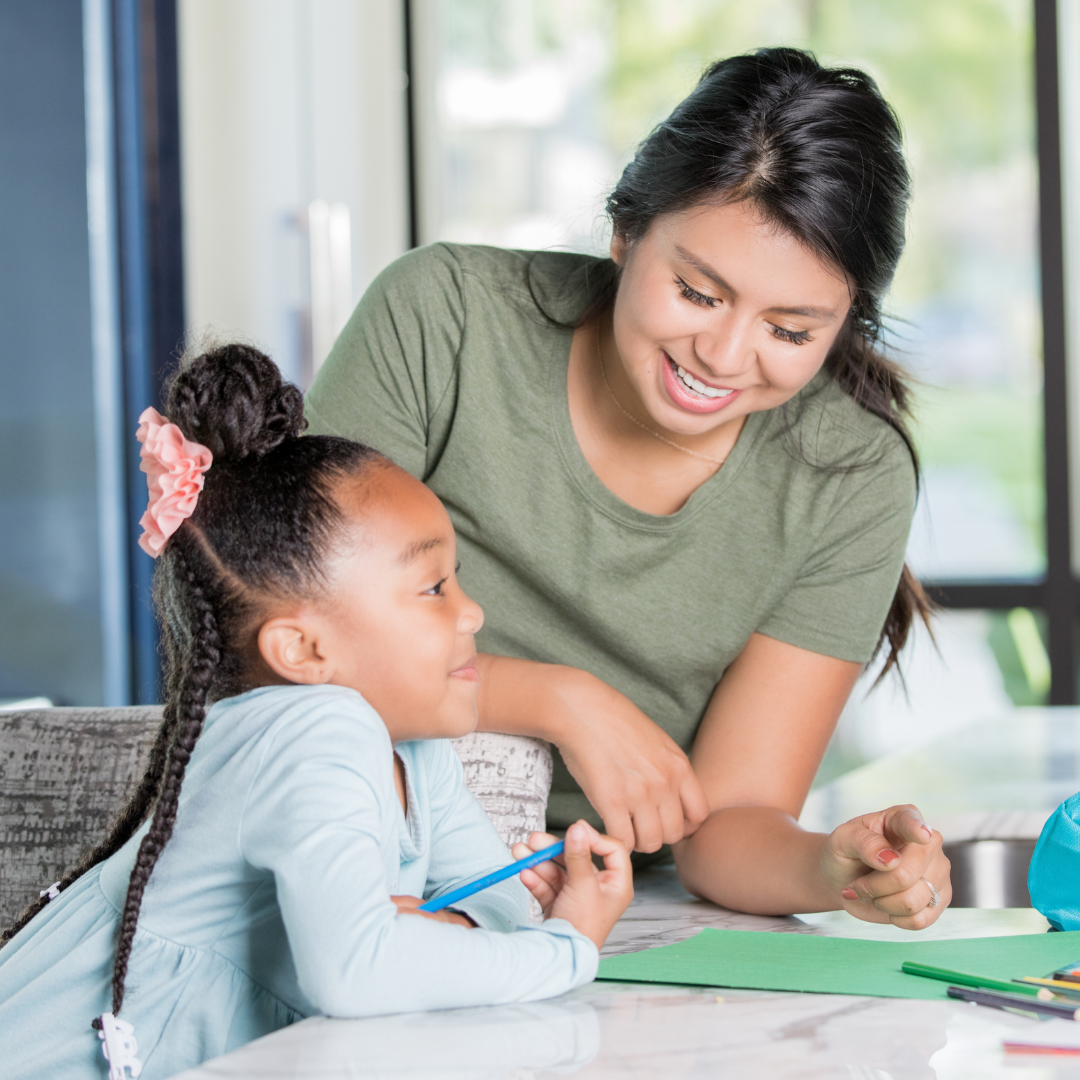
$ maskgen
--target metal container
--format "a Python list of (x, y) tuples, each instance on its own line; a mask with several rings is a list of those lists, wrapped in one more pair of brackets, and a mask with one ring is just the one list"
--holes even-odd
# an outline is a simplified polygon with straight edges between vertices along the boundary
[(953, 891), (952, 907), (993, 909), (1031, 907), (1027, 884), (1028, 869), (1036, 843), (1036, 839), (1017, 839), (997, 840), (984, 839), (945, 843), (942, 848), (952, 865), (951, 876)]

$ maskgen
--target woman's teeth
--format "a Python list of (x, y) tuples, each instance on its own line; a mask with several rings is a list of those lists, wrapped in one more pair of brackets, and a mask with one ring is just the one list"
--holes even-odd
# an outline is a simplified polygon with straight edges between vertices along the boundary
[(680, 380), (690, 389), (707, 398), (719, 398), (728, 396), (734, 391), (730, 389), (721, 389), (710, 387), (694, 377), (679, 365), (675, 364), (675, 370)]

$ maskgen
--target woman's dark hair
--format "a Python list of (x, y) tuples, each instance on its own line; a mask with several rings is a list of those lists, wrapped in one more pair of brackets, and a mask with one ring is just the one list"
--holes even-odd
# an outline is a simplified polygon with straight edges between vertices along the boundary
[[(166, 685), (163, 716), (145, 776), (105, 839), (59, 882), (61, 890), (120, 849), (152, 813), (150, 828), (140, 843), (123, 909), (114, 966), (112, 1012), (117, 1015), (123, 1002), (126, 971), (144, 892), (157, 860), (172, 834), (186, 767), (203, 727), (207, 703), (251, 688), (259, 627), (274, 601), (319, 595), (325, 584), (323, 566), (337, 528), (346, 520), (333, 498), (333, 484), (387, 460), (362, 444), (327, 436), (301, 436), (305, 425), (301, 392), (283, 380), (274, 362), (250, 345), (230, 344), (183, 360), (168, 390), (166, 415), (188, 438), (206, 445), (214, 456), (195, 510), (166, 543), (155, 570), (154, 597), (162, 632)], [(7, 941), (48, 903), (44, 897), (32, 905), (2, 937)]]
[[(644, 140), (608, 198), (607, 207), (615, 234), (630, 244), (640, 240), (659, 216), (684, 211), (705, 203), (751, 202), (756, 210), (846, 275), (853, 295), (850, 314), (826, 360), (825, 369), (849, 396), (901, 434), (918, 472), (918, 460), (906, 423), (911, 395), (900, 368), (882, 353), (882, 305), (903, 248), (910, 186), (898, 120), (871, 77), (856, 69), (823, 68), (810, 53), (790, 48), (769, 48), (719, 61), (708, 68), (691, 94)], [(896, 664), (916, 613), (927, 622), (932, 608), (917, 578), (905, 565), (875, 653), (887, 641), (889, 650), (882, 675)], [(581, 321), (586, 322), (611, 306), (618, 284), (616, 276), (596, 296)]]

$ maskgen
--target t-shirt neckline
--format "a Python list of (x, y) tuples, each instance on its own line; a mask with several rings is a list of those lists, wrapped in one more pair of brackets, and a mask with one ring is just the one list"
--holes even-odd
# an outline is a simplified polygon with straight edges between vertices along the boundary
[(629, 527), (655, 532), (673, 531), (680, 528), (723, 495), (738, 476), (767, 426), (768, 412), (750, 413), (731, 451), (722, 466), (696, 489), (679, 509), (669, 515), (655, 515), (631, 506), (609, 489), (592, 469), (576, 438), (569, 411), (568, 388), (568, 370), (573, 331), (569, 329), (553, 336), (548, 393), (553, 433), (561, 461), (575, 484), (590, 503), (607, 516)]

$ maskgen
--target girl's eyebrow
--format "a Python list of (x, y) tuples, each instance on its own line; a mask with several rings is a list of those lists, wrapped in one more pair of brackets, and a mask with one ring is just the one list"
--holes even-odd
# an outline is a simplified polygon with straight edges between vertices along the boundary
[[(681, 246), (676, 244), (675, 249), (678, 257), (689, 264), (734, 298), (738, 295), (736, 290), (729, 284), (713, 269)], [(824, 322), (833, 322), (836, 318), (836, 312), (830, 309), (813, 306), (798, 306), (796, 307), (774, 307), (768, 310), (776, 313), (806, 317)]]
[(444, 537), (431, 537), (414, 541), (406, 547), (398, 557), (398, 563), (403, 566), (408, 564), (421, 555), (445, 543)]

